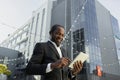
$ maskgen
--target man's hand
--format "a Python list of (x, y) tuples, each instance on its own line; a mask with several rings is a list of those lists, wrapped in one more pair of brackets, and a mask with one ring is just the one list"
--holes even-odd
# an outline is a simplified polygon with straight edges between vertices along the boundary
[(77, 74), (82, 70), (83, 64), (81, 61), (76, 61), (73, 65), (72, 74), (75, 75)]
[(51, 69), (57, 68), (61, 68), (67, 66), (69, 64), (70, 60), (69, 58), (64, 57), (59, 60), (51, 64)]

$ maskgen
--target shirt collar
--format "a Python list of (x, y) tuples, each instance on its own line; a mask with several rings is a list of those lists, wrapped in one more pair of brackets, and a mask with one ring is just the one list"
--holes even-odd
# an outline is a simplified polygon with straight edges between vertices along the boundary
[(55, 47), (60, 48), (61, 46), (62, 45), (58, 46), (56, 44), (56, 43), (50, 40), (49, 40)]

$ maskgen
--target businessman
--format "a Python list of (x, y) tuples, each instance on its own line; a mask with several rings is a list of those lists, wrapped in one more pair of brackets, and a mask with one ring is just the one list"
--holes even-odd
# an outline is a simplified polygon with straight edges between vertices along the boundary
[(80, 72), (83, 66), (83, 64), (79, 61), (75, 62), (73, 66), (74, 68), (72, 69), (68, 68), (68, 64), (70, 63), (70, 59), (67, 56), (67, 54), (65, 50), (61, 47), (61, 43), (64, 37), (64, 27), (60, 25), (57, 24), (52, 26), (50, 31), (49, 32), (50, 36), (50, 40), (47, 42), (41, 43), (37, 43), (35, 46), (34, 51), (33, 49), (33, 54), (26, 68), (26, 73), (32, 75), (41, 75), (41, 80), (74, 80), (77, 73), (78, 74)]

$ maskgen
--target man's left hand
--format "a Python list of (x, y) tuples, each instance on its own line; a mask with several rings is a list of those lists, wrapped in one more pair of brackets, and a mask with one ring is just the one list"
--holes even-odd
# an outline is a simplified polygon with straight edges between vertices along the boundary
[(77, 74), (82, 70), (83, 64), (81, 61), (76, 61), (73, 65), (72, 74), (75, 75)]

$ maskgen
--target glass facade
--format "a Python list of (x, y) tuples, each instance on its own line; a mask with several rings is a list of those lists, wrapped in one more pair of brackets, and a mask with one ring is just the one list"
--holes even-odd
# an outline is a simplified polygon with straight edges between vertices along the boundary
[[(111, 14), (111, 20), (113, 31), (115, 41), (117, 52), (118, 59), (120, 60), (120, 44), (119, 46), (120, 42), (120, 35), (118, 22), (115, 17), (114, 18)], [(120, 66), (120, 61), (119, 64)]]
[[(78, 55), (79, 52), (84, 52), (89, 55), (89, 59), (84, 65), (83, 69), (82, 74), (84, 73), (84, 78), (81, 79), (84, 80), (88, 80), (88, 79), (90, 75), (94, 75), (94, 70), (95, 70), (97, 65), (99, 65), (101, 68), (102, 70), (102, 65), (100, 49), (99, 42), (99, 36), (97, 22), (96, 12), (95, 5), (95, 1), (93, 0), (70, 0), (72, 1), (71, 4), (71, 25), (72, 25), (71, 29), (73, 42), (71, 42), (73, 49), (73, 53), (72, 51), (73, 57), (73, 58), (77, 55)], [(100, 79), (96, 79), (91, 76), (91, 79), (94, 80), (98, 80)], [(87, 79), (86, 77), (87, 75)]]
[[(66, 30), (65, 43), (66, 41), (66, 48), (71, 54), (71, 59), (74, 59), (79, 53), (80, 52), (84, 52), (89, 55), (89, 58), (84, 64), (83, 70), (81, 72), (78, 78), (78, 80), (102, 80), (109, 79), (107, 80), (116, 79), (120, 78), (114, 74), (118, 74), (118, 64), (116, 64), (114, 68), (113, 65), (115, 61), (117, 63), (116, 55), (115, 50), (116, 52), (116, 47), (113, 45), (115, 45), (114, 40), (113, 41), (111, 37), (110, 40), (105, 43), (104, 42), (106, 39), (105, 35), (103, 34), (109, 35), (113, 35), (111, 27), (115, 27), (114, 28), (113, 30), (113, 32), (119, 32), (118, 29), (116, 28), (117, 24), (114, 18), (112, 18), (112, 22), (110, 18), (110, 14), (108, 10), (102, 6), (101, 5), (97, 0), (71, 0), (71, 2), (67, 1), (66, 14), (67, 15), (66, 20), (70, 18), (68, 18), (70, 15), (71, 19), (71, 22), (64, 24), (67, 25), (71, 24), (71, 27), (69, 27), (69, 26), (65, 28)], [(101, 73), (96, 72), (98, 71), (97, 67), (99, 67)], [(105, 20), (100, 17), (104, 17), (106, 14), (108, 16), (104, 18), (106, 19)], [(107, 20), (107, 23), (102, 23), (104, 24), (100, 25), (101, 22), (106, 22), (104, 21)], [(105, 32), (106, 33), (102, 34), (102, 30), (103, 28)], [(109, 56), (111, 58), (113, 62), (110, 62)], [(111, 45), (107, 46), (109, 43), (110, 41), (111, 43)], [(70, 12), (68, 11), (72, 12), (68, 14), (67, 11)], [(102, 77), (97, 77), (101, 75), (102, 74)], [(105, 9), (105, 13), (100, 11), (104, 11)], [(114, 71), (113, 73), (110, 71)], [(102, 12), (99, 14), (97, 13)], [(114, 31), (114, 30), (118, 30), (117, 31)], [(112, 49), (108, 49), (111, 48), (112, 46)], [(107, 32), (105, 31), (108, 30)], [(116, 71), (115, 69), (116, 66)], [(109, 77), (112, 76), (111, 78)], [(68, 6), (69, 4), (69, 8)], [(104, 13), (105, 15), (103, 15)], [(70, 47), (71, 45), (71, 49)], [(105, 76), (106, 74), (106, 78)], [(69, 10), (70, 9), (72, 10)], [(98, 10), (99, 9), (101, 10)], [(108, 56), (105, 56), (106, 55)]]

